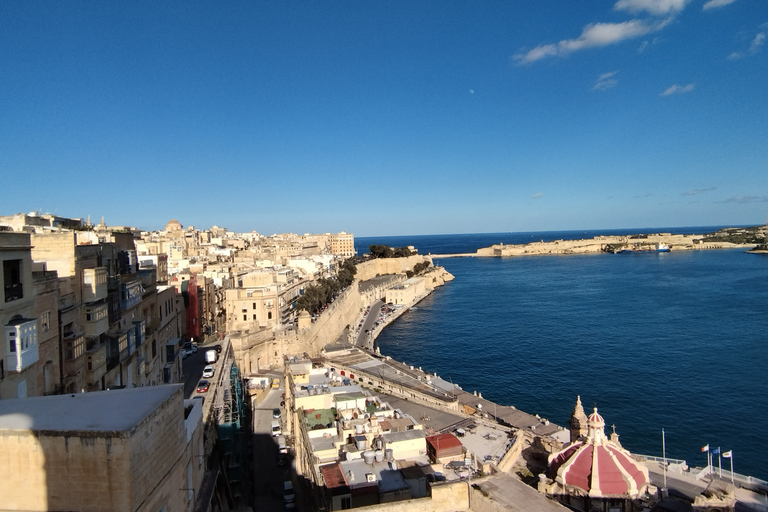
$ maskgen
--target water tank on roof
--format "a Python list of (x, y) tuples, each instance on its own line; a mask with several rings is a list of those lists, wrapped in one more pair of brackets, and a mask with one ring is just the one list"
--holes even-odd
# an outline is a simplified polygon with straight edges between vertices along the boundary
[(374, 465), (373, 464), (375, 460), (375, 453), (372, 451), (367, 451), (363, 452), (363, 458), (366, 464), (370, 465)]
[(385, 450), (385, 458), (388, 460), (394, 460), (393, 449), (389, 448)]
[(359, 424), (355, 425), (355, 433), (358, 434), (358, 435), (363, 433), (363, 426), (362, 424)]
[(361, 451), (366, 449), (367, 441), (365, 437), (363, 436), (356, 436), (355, 438), (356, 448)]
[(384, 453), (382, 450), (379, 450), (375, 451), (375, 458), (376, 462), (383, 462), (384, 458)]

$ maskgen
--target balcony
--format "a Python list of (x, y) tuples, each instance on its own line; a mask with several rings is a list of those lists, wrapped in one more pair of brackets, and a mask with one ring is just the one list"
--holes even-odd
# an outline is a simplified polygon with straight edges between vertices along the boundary
[(5, 302), (9, 302), (15, 300), (23, 298), (23, 287), (21, 282), (18, 283), (5, 284)]
[(74, 333), (68, 333), (63, 336), (63, 371), (65, 376), (73, 377), (81, 373), (85, 368), (85, 349), (86, 345), (84, 332), (76, 332)]
[(107, 344), (102, 344), (86, 352), (86, 358), (85, 356), (86, 365), (84, 377), (87, 385), (92, 386), (98, 384), (101, 379), (107, 372)]
[(85, 334), (89, 337), (97, 337), (102, 334), (106, 333), (109, 327), (109, 310), (107, 303), (85, 308)]
[(133, 322), (135, 337), (135, 344), (136, 348), (140, 347), (141, 345), (145, 343), (146, 337), (146, 321), (142, 320), (136, 320)]
[(94, 302), (105, 299), (108, 293), (107, 274), (107, 269), (104, 267), (89, 269), (83, 269), (82, 273), (83, 281), (83, 302), (88, 303)]
[(26, 319), (18, 317), (16, 320), (12, 320), (5, 327), (5, 332), (6, 346), (8, 350), (5, 360), (5, 365), (8, 371), (22, 372), (38, 361), (39, 357), (37, 331), (38, 319)]
[(120, 294), (120, 306), (123, 311), (127, 310), (137, 305), (141, 302), (144, 290), (139, 281), (130, 281), (121, 285)]

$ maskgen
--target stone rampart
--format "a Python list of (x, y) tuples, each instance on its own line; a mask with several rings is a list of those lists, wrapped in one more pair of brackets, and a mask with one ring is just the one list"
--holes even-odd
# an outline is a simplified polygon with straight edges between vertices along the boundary
[(415, 265), (426, 261), (432, 262), (431, 256), (414, 255), (413, 256), (397, 258), (377, 258), (358, 264), (356, 278), (362, 281), (371, 279), (380, 275), (395, 274), (402, 274), (409, 270), (412, 270)]

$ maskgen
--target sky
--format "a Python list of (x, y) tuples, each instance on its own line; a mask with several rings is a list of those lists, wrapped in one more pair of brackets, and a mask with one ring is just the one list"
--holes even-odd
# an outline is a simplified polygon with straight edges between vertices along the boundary
[(33, 211), (152, 230), (162, 229), (171, 218), (203, 230), (216, 224), (237, 232), (300, 233), (350, 232), (362, 236), (765, 224), (768, 220), (768, 3), (764, 0), (626, 0), (450, 1), (192, 1), (24, 1), (0, 1), (0, 216)]

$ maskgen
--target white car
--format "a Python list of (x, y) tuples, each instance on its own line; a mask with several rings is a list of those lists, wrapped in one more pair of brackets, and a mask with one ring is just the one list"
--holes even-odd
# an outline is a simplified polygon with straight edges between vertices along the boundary
[(211, 378), (215, 375), (215, 370), (214, 366), (210, 365), (206, 365), (208, 366), (205, 366), (202, 373), (202, 377), (205, 378)]

